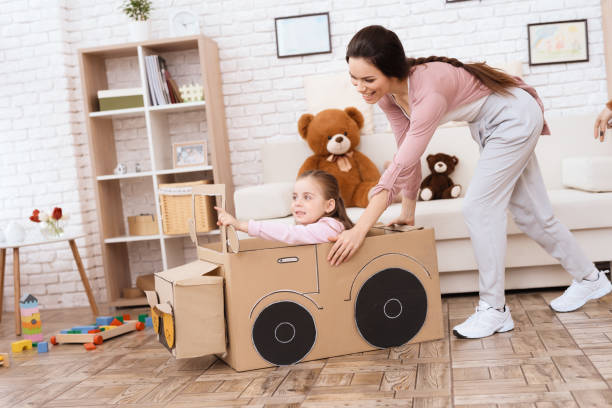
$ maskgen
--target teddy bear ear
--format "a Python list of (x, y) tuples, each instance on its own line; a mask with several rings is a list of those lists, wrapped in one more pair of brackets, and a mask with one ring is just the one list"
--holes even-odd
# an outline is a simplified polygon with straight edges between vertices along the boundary
[(358, 126), (359, 130), (363, 127), (364, 123), (364, 118), (362, 114), (357, 108), (353, 107), (346, 107), (344, 111), (355, 121)]
[(303, 114), (298, 121), (298, 131), (302, 138), (306, 139), (308, 127), (314, 117), (312, 114)]

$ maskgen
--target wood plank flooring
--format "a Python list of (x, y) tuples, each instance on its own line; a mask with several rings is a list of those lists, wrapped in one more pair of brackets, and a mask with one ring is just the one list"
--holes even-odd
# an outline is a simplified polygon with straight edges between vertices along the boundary
[[(304, 363), (289, 367), (274, 368), (238, 373), (214, 357), (175, 361), (157, 341), (150, 329), (109, 340), (93, 351), (86, 351), (82, 345), (58, 345), (43, 355), (34, 351), (12, 354), (10, 367), (0, 367), (0, 407), (222, 407), (233, 406), (256, 407), (454, 407), (502, 408), (612, 407), (612, 294), (590, 303), (576, 313), (556, 314), (547, 306), (550, 300), (559, 295), (560, 291), (525, 291), (507, 296), (516, 327), (514, 331), (478, 340), (460, 340), (448, 335), (449, 328), (463, 320), (473, 312), (478, 299), (475, 295), (443, 297), (446, 336), (443, 340)], [(84, 309), (42, 310), (43, 330), (46, 338), (62, 329), (92, 321), (91, 311)], [(12, 314), (5, 313), (0, 324), (0, 352), (7, 352), (15, 339)], [(138, 310), (124, 310), (135, 316)]]

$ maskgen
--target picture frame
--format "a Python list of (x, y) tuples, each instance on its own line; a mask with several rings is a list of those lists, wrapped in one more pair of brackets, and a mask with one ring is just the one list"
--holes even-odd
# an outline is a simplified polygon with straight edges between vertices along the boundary
[(176, 143), (173, 144), (173, 167), (177, 168), (197, 166), (208, 166), (208, 160), (207, 143), (203, 140), (198, 140), (196, 141), (191, 141)]
[(332, 52), (330, 28), (329, 12), (317, 13), (275, 18), (275, 31), (277, 54), (277, 58), (284, 58), (328, 53)]
[(566, 63), (585, 62), (589, 62), (588, 39), (588, 28), (586, 19), (580, 19), (578, 20), (571, 20), (528, 24), (528, 39), (529, 61), (530, 66), (554, 64)]

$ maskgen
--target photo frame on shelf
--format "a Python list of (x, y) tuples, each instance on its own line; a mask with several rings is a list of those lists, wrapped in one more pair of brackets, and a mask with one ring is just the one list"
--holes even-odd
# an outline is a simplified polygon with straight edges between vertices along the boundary
[(196, 166), (204, 166), (208, 165), (207, 144), (205, 140), (199, 140), (197, 141), (192, 141), (176, 143), (173, 144), (173, 167), (176, 168)]
[(310, 14), (275, 18), (275, 26), (277, 53), (277, 57), (281, 58), (310, 55), (328, 53), (332, 53), (330, 29), (329, 12), (322, 13)]
[(589, 61), (587, 19), (575, 20), (528, 24), (528, 36), (529, 66), (579, 62), (584, 62)]

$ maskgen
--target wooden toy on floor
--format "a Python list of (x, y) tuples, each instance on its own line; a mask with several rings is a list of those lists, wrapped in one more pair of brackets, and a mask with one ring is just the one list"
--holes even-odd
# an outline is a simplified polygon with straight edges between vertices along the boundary
[(37, 344), (37, 349), (38, 353), (44, 353), (48, 352), (48, 342), (44, 341), (42, 341)]
[(43, 340), (40, 313), (38, 307), (38, 302), (37, 298), (30, 294), (25, 294), (20, 300), (21, 321), (22, 331), (24, 339), (28, 339), (35, 343)]
[(123, 316), (115, 317), (102, 316), (96, 319), (96, 324), (85, 326), (77, 326), (70, 329), (64, 330), (57, 334), (51, 337), (50, 342), (54, 345), (61, 343), (92, 343), (96, 345), (102, 344), (104, 340), (112, 338), (135, 330), (139, 331), (144, 329), (144, 323), (134, 320), (127, 320), (122, 323)]
[(32, 341), (28, 339), (26, 340), (21, 340), (14, 342), (11, 343), (11, 348), (13, 353), (18, 353), (24, 351), (22, 350), (32, 349)]
[(8, 367), (10, 366), (10, 362), (8, 353), (0, 353), (0, 367)]

